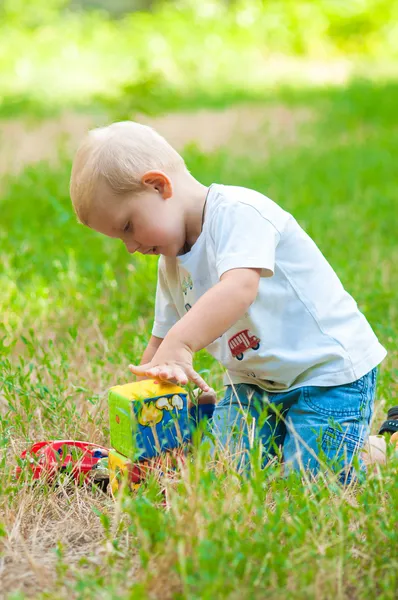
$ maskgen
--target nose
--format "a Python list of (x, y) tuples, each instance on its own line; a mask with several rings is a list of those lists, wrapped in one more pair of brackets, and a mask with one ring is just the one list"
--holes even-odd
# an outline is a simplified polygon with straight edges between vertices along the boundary
[(131, 253), (131, 254), (136, 252), (140, 246), (140, 245), (134, 242), (125, 242), (125, 246), (126, 246), (128, 252)]

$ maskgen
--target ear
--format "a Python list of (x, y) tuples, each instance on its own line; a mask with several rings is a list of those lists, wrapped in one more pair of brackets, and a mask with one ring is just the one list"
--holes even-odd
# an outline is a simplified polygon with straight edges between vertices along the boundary
[(161, 171), (148, 171), (142, 176), (141, 180), (141, 184), (149, 186), (156, 190), (165, 200), (172, 196), (172, 184), (170, 178), (166, 174)]

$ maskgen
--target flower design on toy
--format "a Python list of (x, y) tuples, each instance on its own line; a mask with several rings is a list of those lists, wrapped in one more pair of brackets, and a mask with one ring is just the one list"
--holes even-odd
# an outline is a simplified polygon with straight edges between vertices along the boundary
[(159, 409), (164, 410), (171, 411), (175, 408), (180, 411), (183, 407), (183, 401), (181, 397), (177, 394), (176, 394), (171, 397), (164, 397), (160, 398), (156, 401), (155, 406)]
[(138, 422), (143, 426), (153, 427), (162, 421), (164, 412), (165, 410), (170, 412), (174, 409), (179, 410), (183, 410), (183, 399), (177, 394), (170, 397), (162, 397), (157, 399), (156, 402), (144, 403), (138, 416)]
[(146, 426), (151, 427), (161, 422), (163, 418), (163, 411), (156, 407), (155, 403), (151, 402), (152, 403), (147, 403), (143, 404), (140, 412), (138, 416), (138, 421), (142, 426)]

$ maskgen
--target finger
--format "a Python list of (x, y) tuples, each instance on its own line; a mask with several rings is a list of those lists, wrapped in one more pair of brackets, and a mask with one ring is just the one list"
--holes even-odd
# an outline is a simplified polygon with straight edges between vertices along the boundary
[[(193, 394), (194, 398), (198, 399), (204, 396), (204, 392), (199, 388), (195, 388), (193, 391)], [(206, 394), (207, 395), (212, 396), (216, 396), (216, 392), (215, 391), (211, 386)]]
[(163, 379), (168, 380), (172, 379), (172, 369), (171, 369), (167, 367), (159, 367), (158, 371), (158, 375), (160, 379)]
[(150, 368), (148, 363), (141, 365), (133, 365), (131, 363), (128, 367), (128, 368), (132, 373), (136, 375), (140, 375), (145, 374), (148, 368)]
[(181, 385), (185, 385), (187, 384), (189, 380), (187, 375), (183, 369), (179, 367), (171, 367), (169, 375), (171, 381)]
[(188, 383), (188, 378), (182, 369), (174, 369), (172, 368), (167, 371), (163, 371), (159, 373), (158, 378), (162, 380), (167, 381), (174, 384), (185, 385)]
[(129, 369), (134, 375), (139, 376), (145, 376), (155, 378), (157, 377), (157, 369), (153, 367), (149, 367), (149, 365), (141, 365), (139, 366), (129, 365)]
[[(146, 373), (150, 373), (151, 376), (159, 380), (163, 381), (167, 381), (171, 383), (178, 383), (179, 381), (178, 376), (176, 376), (175, 371), (172, 367), (161, 366), (153, 367), (146, 371)], [(185, 376), (185, 382), (187, 382), (187, 378)]]
[(211, 388), (210, 387), (199, 374), (192, 369), (188, 373), (189, 380), (193, 382), (204, 392), (209, 392)]

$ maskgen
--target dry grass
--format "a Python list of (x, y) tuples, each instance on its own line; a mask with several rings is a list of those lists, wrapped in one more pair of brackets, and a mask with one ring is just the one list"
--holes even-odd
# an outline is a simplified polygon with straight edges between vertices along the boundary
[[(105, 445), (109, 443), (106, 391), (113, 384), (126, 381), (128, 363), (140, 356), (150, 324), (150, 295), (153, 290), (155, 273), (151, 263), (134, 260), (134, 268), (116, 246), (80, 229), (69, 217), (66, 172), (49, 173), (44, 166), (22, 175), (4, 202), (6, 255), (7, 267), (1, 287), (6, 296), (0, 340), (5, 336), (0, 403), (1, 430), (0, 479), (0, 597), (19, 591), (32, 598), (164, 599), (181, 598), (278, 598), (287, 594), (295, 598), (394, 598), (398, 568), (396, 557), (397, 472), (393, 462), (372, 472), (364, 488), (343, 494), (335, 489), (281, 478), (277, 471), (255, 472), (249, 484), (221, 462), (211, 472), (202, 457), (181, 472), (178, 480), (166, 481), (168, 505), (162, 508), (155, 482), (135, 497), (122, 495), (116, 500), (91, 489), (21, 485), (12, 480), (17, 455), (34, 440), (73, 437)], [(391, 131), (376, 123), (380, 136), (361, 146), (349, 107), (348, 127), (339, 123), (351, 98), (356, 111), (361, 109), (359, 95), (348, 90), (335, 115), (330, 101), (330, 130), (318, 128), (321, 103), (307, 111), (276, 104), (265, 107), (243, 106), (220, 113), (215, 111), (160, 117), (152, 123), (178, 146), (196, 138), (203, 149), (227, 148), (228, 156), (241, 152), (257, 155), (253, 161), (236, 158), (224, 167), (227, 179), (268, 189), (313, 228), (323, 249), (359, 299), (390, 352), (381, 372), (379, 398), (373, 432), (384, 417), (386, 408), (395, 402), (397, 367), (394, 250), (389, 200), (394, 199)], [(70, 153), (86, 129), (95, 124), (90, 118), (71, 115), (25, 132), (23, 121), (7, 126), (8, 159), (2, 159), (1, 169), (19, 171), (25, 163), (54, 157), (61, 139)], [(192, 151), (193, 167), (210, 180), (223, 164), (223, 152), (197, 159)], [(220, 374), (204, 356), (199, 358), (200, 368), (210, 369), (209, 380), (217, 388)], [(302, 136), (308, 126), (318, 143), (307, 147)], [(10, 151), (20, 147), (21, 153), (10, 162)], [(371, 87), (363, 97), (367, 112)], [(34, 146), (25, 155), (24, 143)]]
[(67, 488), (61, 485), (56, 489), (45, 492), (40, 485), (34, 486), (25, 485), (19, 488), (18, 501), (12, 505), (7, 500), (1, 507), (2, 518), (8, 533), (2, 552), (0, 581), (3, 594), (18, 590), (23, 591), (28, 597), (33, 597), (38, 593), (53, 589), (57, 584), (57, 565), (61, 560), (73, 571), (82, 558), (88, 557), (99, 562), (106, 551), (103, 528), (93, 508), (100, 510), (113, 510), (109, 499), (84, 488)]

